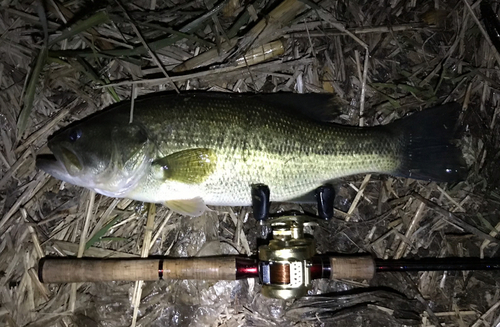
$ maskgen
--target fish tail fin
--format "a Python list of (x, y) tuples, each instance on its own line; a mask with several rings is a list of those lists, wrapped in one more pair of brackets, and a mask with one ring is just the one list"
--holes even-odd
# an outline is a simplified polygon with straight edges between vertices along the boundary
[(402, 161), (394, 175), (402, 177), (441, 182), (455, 182), (466, 179), (467, 169), (461, 150), (453, 143), (457, 138), (457, 123), (462, 107), (457, 103), (449, 103), (432, 109), (421, 111), (387, 126), (400, 136), (402, 151)]

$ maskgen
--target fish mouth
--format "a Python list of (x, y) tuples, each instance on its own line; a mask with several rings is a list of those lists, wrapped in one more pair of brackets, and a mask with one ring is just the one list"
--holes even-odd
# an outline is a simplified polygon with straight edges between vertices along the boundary
[(53, 150), (54, 154), (41, 154), (37, 156), (36, 161), (36, 167), (57, 178), (63, 180), (67, 181), (70, 176), (74, 177), (78, 175), (82, 171), (83, 167), (79, 158), (70, 150), (62, 147), (56, 150), (58, 151)]
[(76, 175), (81, 172), (83, 168), (82, 164), (80, 160), (76, 154), (72, 151), (62, 146), (61, 151), (61, 157), (64, 164), (68, 172), (72, 175)]
[(68, 174), (66, 168), (62, 162), (57, 159), (55, 155), (51, 154), (41, 154), (36, 156), (36, 167), (41, 170), (53, 176), (58, 178), (62, 175)]

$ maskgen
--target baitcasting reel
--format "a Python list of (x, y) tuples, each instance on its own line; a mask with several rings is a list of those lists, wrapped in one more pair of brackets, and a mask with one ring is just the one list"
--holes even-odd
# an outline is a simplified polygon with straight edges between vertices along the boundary
[[(267, 238), (267, 244), (261, 245), (258, 250), (259, 277), (263, 286), (262, 292), (265, 296), (284, 299), (298, 298), (304, 296), (311, 287), (311, 279), (322, 278), (338, 278), (347, 277), (346, 272), (351, 279), (353, 275), (358, 279), (371, 279), (375, 271), (373, 259), (369, 256), (343, 258), (339, 257), (333, 258), (316, 256), (316, 245), (312, 235), (306, 234), (304, 228), (308, 226), (317, 226), (321, 220), (327, 220), (333, 218), (333, 202), (334, 192), (332, 186), (326, 185), (317, 189), (315, 195), (318, 206), (319, 217), (293, 212), (269, 218), (269, 188), (265, 185), (260, 184), (252, 186), (252, 193), (254, 216), (259, 222), (261, 229), (265, 231), (261, 235)], [(267, 226), (271, 231), (266, 235)], [(334, 270), (330, 269), (333, 264)]]
[(267, 245), (260, 246), (258, 250), (259, 266), (259, 276), (263, 285), (262, 292), (265, 296), (284, 299), (297, 298), (306, 294), (311, 285), (311, 270), (313, 257), (316, 253), (314, 239), (310, 236), (304, 233), (304, 227), (308, 225), (318, 225), (306, 216), (284, 216), (272, 219), (269, 223), (272, 230), (272, 238)]

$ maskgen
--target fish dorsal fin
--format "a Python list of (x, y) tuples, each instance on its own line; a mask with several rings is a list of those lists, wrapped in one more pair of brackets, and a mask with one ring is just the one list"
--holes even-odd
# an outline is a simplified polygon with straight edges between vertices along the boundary
[(174, 200), (166, 201), (165, 205), (174, 211), (180, 214), (197, 217), (204, 213), (208, 209), (205, 204), (204, 200), (200, 197), (195, 197), (197, 198), (190, 199), (178, 200)]
[(255, 98), (262, 102), (292, 113), (298, 114), (320, 122), (332, 122), (339, 118), (342, 111), (341, 109), (346, 105), (340, 97), (334, 94), (320, 93), (313, 93), (303, 94), (279, 92), (277, 93), (263, 93), (255, 95)]
[(348, 103), (336, 94), (326, 93), (310, 93), (302, 94), (287, 92), (265, 93), (231, 93), (209, 92), (189, 92), (178, 95), (187, 99), (198, 97), (209, 99), (220, 99), (244, 101), (253, 101), (279, 109), (285, 112), (302, 116), (320, 122), (333, 122), (339, 118), (342, 112), (342, 108), (348, 106)]
[(215, 170), (217, 162), (217, 157), (214, 150), (205, 148), (194, 148), (173, 153), (165, 157), (153, 161), (152, 165), (154, 172), (156, 178), (164, 181), (171, 180), (189, 184), (196, 184), (205, 181)]

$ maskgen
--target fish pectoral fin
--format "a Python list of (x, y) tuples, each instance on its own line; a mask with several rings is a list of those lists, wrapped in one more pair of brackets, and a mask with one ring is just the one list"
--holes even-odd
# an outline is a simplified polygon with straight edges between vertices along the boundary
[(191, 184), (197, 184), (206, 180), (215, 170), (217, 162), (217, 157), (214, 150), (206, 148), (194, 148), (173, 153), (165, 157), (153, 161), (152, 165), (155, 172), (155, 176), (159, 179), (164, 181), (169, 180), (173, 180), (184, 183)]
[(165, 205), (175, 212), (185, 215), (197, 217), (204, 213), (208, 209), (205, 204), (204, 200), (200, 196), (192, 199), (179, 200), (175, 200), (165, 201)]

